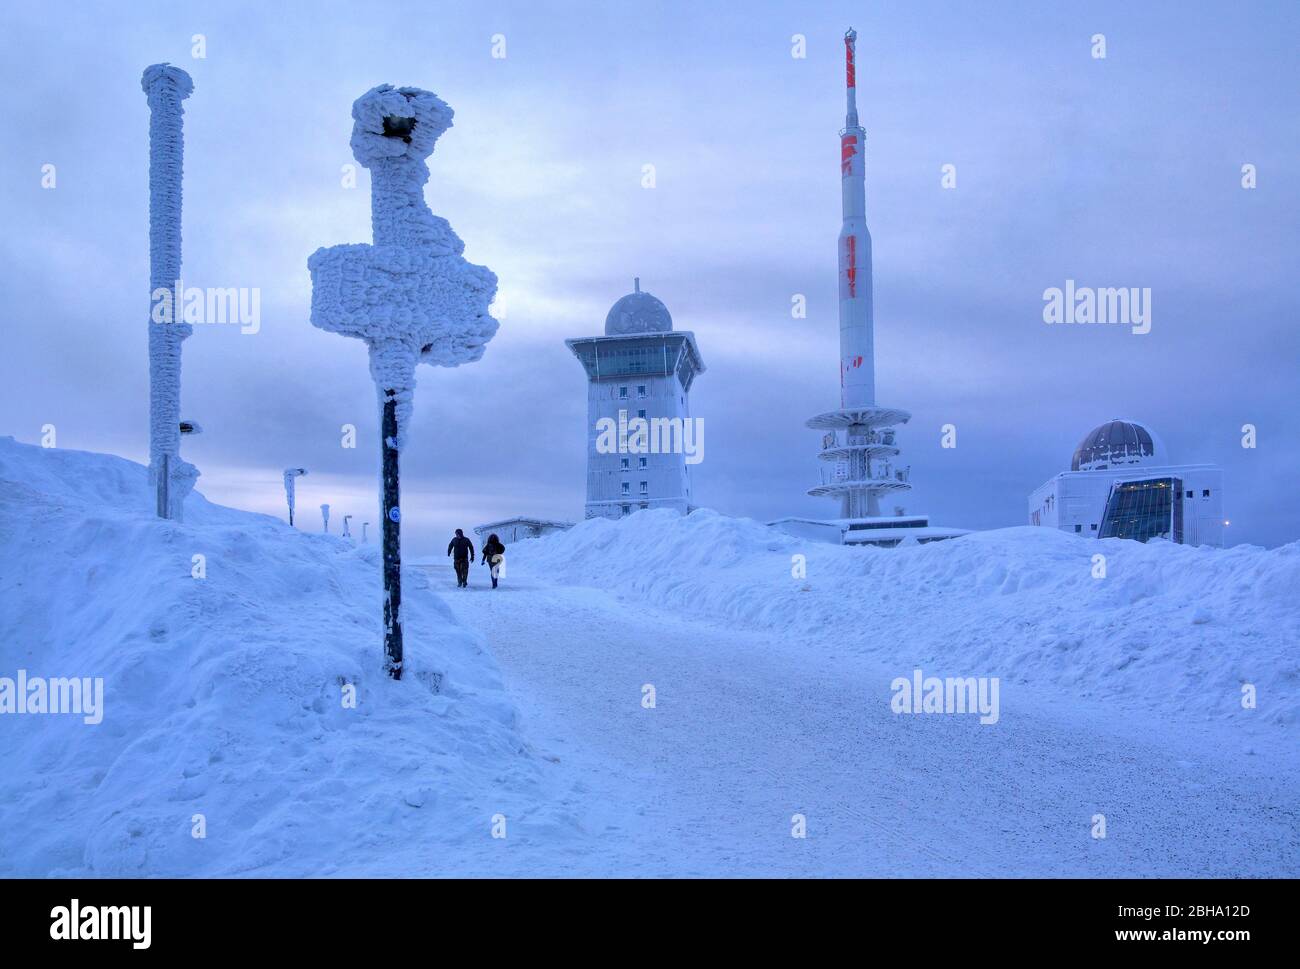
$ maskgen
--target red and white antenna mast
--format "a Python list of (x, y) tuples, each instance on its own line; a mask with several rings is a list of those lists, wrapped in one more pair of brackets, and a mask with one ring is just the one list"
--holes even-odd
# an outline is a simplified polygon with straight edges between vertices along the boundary
[(830, 466), (821, 486), (811, 489), (808, 494), (833, 498), (840, 502), (840, 517), (847, 520), (879, 517), (881, 496), (908, 491), (906, 472), (895, 471), (893, 461), (900, 451), (894, 441), (893, 425), (908, 422), (908, 412), (876, 404), (874, 381), (872, 243), (865, 215), (865, 131), (859, 121), (856, 98), (856, 32), (851, 27), (845, 34), (846, 123), (840, 134), (841, 152), (842, 225), (838, 242), (838, 276), (841, 409), (811, 418), (806, 426), (835, 433), (824, 442), (820, 457)]

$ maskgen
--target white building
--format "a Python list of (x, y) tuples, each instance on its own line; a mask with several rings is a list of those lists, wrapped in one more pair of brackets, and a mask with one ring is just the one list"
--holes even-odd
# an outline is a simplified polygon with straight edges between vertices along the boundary
[(1158, 435), (1136, 421), (1115, 419), (1098, 426), (1081, 441), (1073, 456), (1070, 471), (1055, 475), (1031, 494), (1028, 501), (1029, 523), (1095, 538), (1119, 537), (1145, 541), (1157, 536), (1181, 544), (1223, 546), (1223, 470), (1212, 464), (1173, 465)]
[(539, 537), (572, 528), (575, 523), (517, 516), (508, 519), (477, 525), (473, 530), (480, 540), (485, 540), (490, 534), (496, 534), (500, 541), (508, 545), (522, 540)]
[(587, 495), (585, 518), (621, 518), (643, 508), (672, 508), (684, 514), (693, 511), (691, 465), (703, 456), (702, 430), (690, 415), (689, 394), (694, 378), (705, 369), (692, 332), (673, 330), (672, 318), (663, 302), (640, 289), (639, 277), (634, 283), (634, 292), (619, 299), (606, 316), (605, 335), (564, 341), (584, 367), (589, 381), (587, 432)]

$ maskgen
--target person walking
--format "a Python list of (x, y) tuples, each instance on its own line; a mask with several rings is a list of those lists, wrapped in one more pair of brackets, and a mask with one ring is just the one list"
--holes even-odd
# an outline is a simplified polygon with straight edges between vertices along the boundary
[(500, 575), (505, 547), (496, 534), (491, 534), (482, 549), (482, 562), (490, 567), (491, 582), (494, 589), (498, 587), (498, 580)]
[(465, 537), (462, 529), (455, 529), (455, 536), (448, 545), (447, 555), (453, 557), (453, 563), (457, 579), (457, 586), (461, 588), (467, 588), (469, 568), (475, 557), (475, 551), (472, 542)]

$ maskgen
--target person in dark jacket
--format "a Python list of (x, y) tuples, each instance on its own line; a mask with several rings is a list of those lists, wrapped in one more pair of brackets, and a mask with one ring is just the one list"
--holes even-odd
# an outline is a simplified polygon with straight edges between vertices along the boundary
[(505, 547), (496, 534), (491, 534), (482, 549), (482, 560), (484, 564), (490, 566), (490, 572), (493, 589), (497, 588), (503, 562), (503, 555)]
[(470, 563), (474, 561), (475, 555), (474, 547), (471, 541), (465, 537), (462, 529), (456, 529), (455, 536), (448, 545), (447, 556), (453, 556), (453, 562), (457, 580), (457, 586), (467, 588)]

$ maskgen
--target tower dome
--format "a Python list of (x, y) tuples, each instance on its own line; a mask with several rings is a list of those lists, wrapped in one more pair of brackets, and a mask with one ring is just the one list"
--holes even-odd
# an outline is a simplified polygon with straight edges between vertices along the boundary
[(640, 290), (639, 277), (634, 280), (634, 292), (624, 296), (615, 302), (607, 315), (604, 332), (608, 336), (672, 331), (672, 318), (665, 305), (653, 295)]
[(1084, 437), (1074, 452), (1071, 464), (1072, 471), (1087, 471), (1138, 465), (1156, 465), (1169, 462), (1163, 443), (1155, 433), (1139, 422), (1122, 419), (1114, 419), (1096, 427)]

